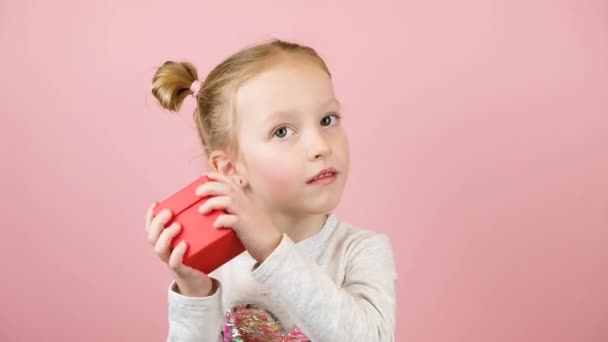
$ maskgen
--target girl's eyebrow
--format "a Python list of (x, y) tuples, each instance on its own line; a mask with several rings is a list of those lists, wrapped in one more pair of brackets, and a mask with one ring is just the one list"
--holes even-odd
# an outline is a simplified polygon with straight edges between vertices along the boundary
[[(294, 110), (280, 110), (271, 113), (266, 117), (265, 122), (271, 122), (281, 118), (285, 119), (294, 118), (298, 113)], [(320, 106), (320, 111), (328, 107), (333, 104), (334, 104), (340, 107), (340, 102), (336, 98), (332, 98), (323, 102)]]
[(340, 102), (335, 98), (332, 98), (325, 102), (324, 102), (322, 106), (320, 107), (324, 108), (330, 106), (332, 104), (334, 104), (338, 106), (339, 107), (341, 106)]
[(287, 118), (291, 118), (297, 115), (295, 111), (286, 110), (282, 110), (280, 111), (276, 111), (267, 116), (265, 120), (264, 120), (266, 123), (275, 121), (278, 119)]

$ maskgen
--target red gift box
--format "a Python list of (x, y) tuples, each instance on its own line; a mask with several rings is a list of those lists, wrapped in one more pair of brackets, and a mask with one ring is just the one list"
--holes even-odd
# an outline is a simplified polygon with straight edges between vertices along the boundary
[(180, 241), (185, 241), (188, 247), (183, 259), (183, 264), (208, 274), (244, 251), (244, 247), (234, 231), (229, 228), (216, 228), (212, 226), (217, 217), (226, 212), (222, 210), (214, 210), (204, 215), (199, 213), (198, 208), (210, 197), (200, 197), (195, 194), (196, 188), (210, 180), (207, 176), (202, 176), (157, 205), (154, 209), (154, 216), (167, 207), (173, 214), (171, 221), (167, 223), (166, 228), (175, 221), (179, 222), (182, 228), (178, 235), (171, 241), (171, 251)]

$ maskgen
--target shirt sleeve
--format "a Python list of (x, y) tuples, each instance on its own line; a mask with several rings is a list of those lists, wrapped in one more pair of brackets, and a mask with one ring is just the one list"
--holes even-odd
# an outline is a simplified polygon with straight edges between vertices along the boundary
[(180, 294), (177, 290), (175, 280), (171, 284), (168, 291), (168, 331), (167, 342), (222, 342), (221, 332), (223, 321), (222, 309), (221, 305), (222, 287), (221, 282), (213, 278), (211, 279), (218, 284), (215, 293), (207, 297), (190, 297)]
[(301, 253), (285, 234), (279, 245), (267, 259), (251, 272), (253, 277), (268, 288), (286, 307), (297, 323), (299, 328), (312, 341), (324, 342), (337, 341), (393, 342), (395, 337), (396, 295), (396, 284), (397, 276), (391, 246), (386, 235), (373, 233), (353, 243), (347, 257), (344, 284), (335, 284), (329, 276), (314, 262)]

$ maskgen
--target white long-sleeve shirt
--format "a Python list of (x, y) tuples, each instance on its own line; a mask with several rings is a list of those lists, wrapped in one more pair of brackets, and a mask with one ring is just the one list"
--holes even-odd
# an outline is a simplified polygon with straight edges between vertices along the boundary
[(169, 327), (167, 341), (192, 342), (214, 342), (223, 341), (222, 333), (227, 313), (236, 306), (249, 304), (266, 310), (273, 314), (287, 333), (296, 327), (312, 342), (385, 342), (394, 341), (396, 308), (396, 286), (397, 274), (391, 245), (386, 235), (370, 231), (342, 221), (332, 212), (321, 229), (315, 236), (295, 243), (286, 235), (270, 256), (256, 268), (254, 260), (246, 251), (209, 274), (219, 285), (217, 290), (208, 297), (186, 297), (176, 291), (175, 282), (171, 283), (168, 291)]

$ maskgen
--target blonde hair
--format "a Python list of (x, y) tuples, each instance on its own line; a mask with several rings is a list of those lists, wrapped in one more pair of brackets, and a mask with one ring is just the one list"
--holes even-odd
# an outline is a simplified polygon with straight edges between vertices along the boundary
[(191, 95), (196, 97), (197, 104), (194, 114), (198, 132), (204, 149), (207, 154), (216, 149), (229, 149), (235, 152), (238, 147), (232, 128), (235, 120), (234, 105), (232, 100), (238, 86), (248, 79), (271, 65), (278, 57), (299, 56), (308, 58), (313, 62), (319, 65), (331, 78), (331, 74), (326, 64), (313, 48), (280, 40), (274, 40), (270, 42), (256, 45), (241, 50), (230, 56), (212, 70), (201, 85), (198, 94), (194, 94), (190, 88), (192, 83), (199, 80), (197, 69), (189, 62), (181, 62), (167, 61), (157, 69), (152, 80), (152, 93), (157, 99), (163, 108), (173, 111), (178, 111), (185, 98)]

